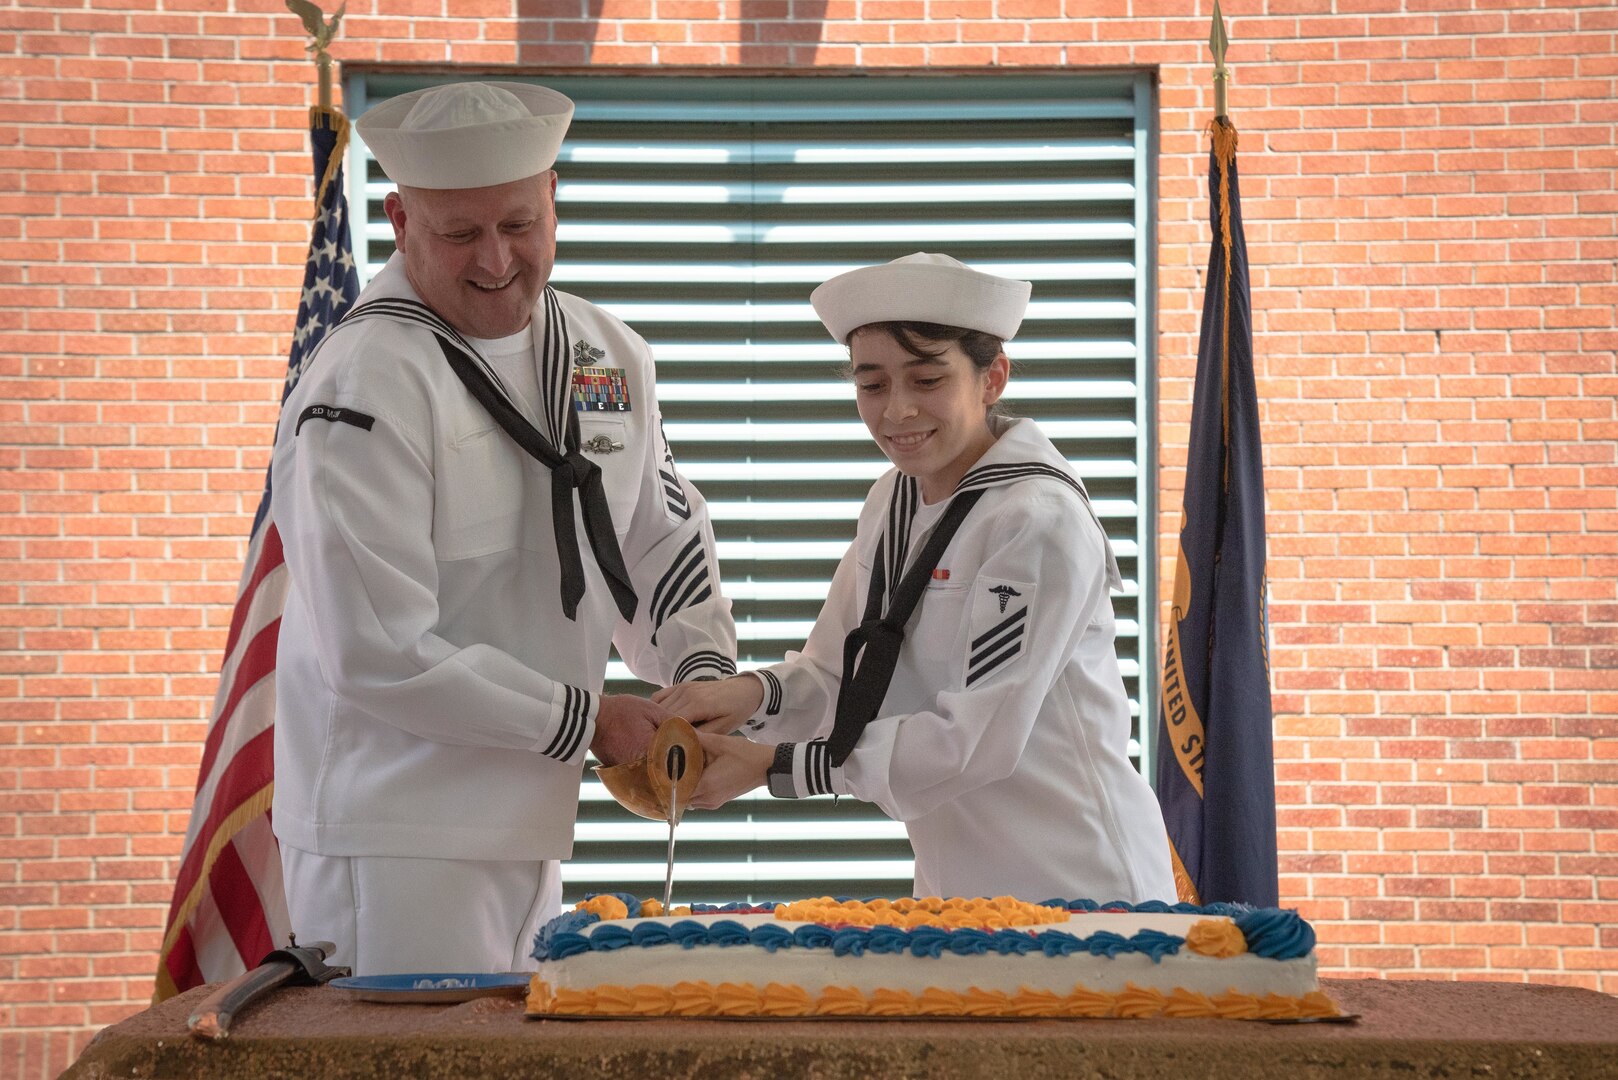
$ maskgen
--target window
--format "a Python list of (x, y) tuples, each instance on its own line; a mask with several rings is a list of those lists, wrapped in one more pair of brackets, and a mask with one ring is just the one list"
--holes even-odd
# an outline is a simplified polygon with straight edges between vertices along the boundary
[[(870, 483), (888, 467), (856, 416), (851, 388), (835, 374), (847, 355), (826, 335), (807, 301), (811, 288), (834, 273), (921, 250), (946, 252), (982, 270), (1034, 281), (1033, 301), (1021, 333), (1008, 347), (1015, 369), (1006, 402), (1011, 413), (1037, 418), (1080, 473), (1111, 536), (1128, 586), (1115, 600), (1120, 664), (1139, 716), (1155, 716), (1140, 658), (1156, 655), (1141, 576), (1150, 577), (1154, 517), (1150, 427), (1151, 85), (1147, 76), (640, 78), (615, 75), (537, 79), (575, 98), (577, 113), (558, 166), (559, 255), (552, 284), (594, 301), (626, 320), (654, 346), (665, 426), (679, 466), (708, 498), (717, 535), (725, 590), (734, 601), (743, 669), (777, 661), (806, 638)], [(680, 901), (793, 898), (806, 895), (908, 895), (912, 859), (902, 826), (854, 799), (775, 800), (760, 792), (716, 812), (695, 814), (680, 825), (676, 893)], [(624, 813), (591, 778), (583, 793), (574, 859), (563, 867), (567, 900), (604, 888), (657, 894), (663, 878), (667, 828)], [(368, 277), (393, 250), (380, 202), (390, 186), (356, 141), (351, 203), (368, 208), (361, 243)], [(422, 76), (353, 76), (347, 97), (356, 116), (370, 103), (422, 86)], [(607, 691), (646, 690), (614, 662)]]

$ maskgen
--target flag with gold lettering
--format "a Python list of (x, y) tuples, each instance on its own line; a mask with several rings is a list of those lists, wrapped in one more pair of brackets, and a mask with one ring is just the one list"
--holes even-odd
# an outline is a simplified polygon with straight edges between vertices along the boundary
[(1206, 284), (1188, 450), (1182, 521), (1164, 663), (1157, 747), (1157, 787), (1174, 855), (1174, 868), (1181, 899), (1204, 903), (1223, 901), (1274, 907), (1278, 899), (1275, 796), (1267, 632), (1265, 506), (1251, 328), (1248, 265), (1240, 211), (1234, 126), (1222, 116), (1214, 121), (1209, 182), (1214, 239)]

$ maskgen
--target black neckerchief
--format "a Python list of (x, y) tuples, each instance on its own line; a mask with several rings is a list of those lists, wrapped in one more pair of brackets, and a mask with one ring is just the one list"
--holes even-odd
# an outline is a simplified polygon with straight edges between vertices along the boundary
[(444, 357), (461, 382), (510, 438), (551, 472), (552, 517), (560, 574), (560, 600), (567, 619), (574, 620), (586, 587), (573, 510), (573, 491), (577, 489), (589, 544), (623, 619), (633, 621), (639, 603), (616, 539), (600, 467), (582, 456), (576, 411), (569, 407), (571, 371), (566, 365), (568, 342), (565, 318), (549, 286), (545, 292), (546, 321), (542, 351), (545, 402), (543, 416), (554, 436), (560, 435), (567, 453), (562, 453), (519, 411), (495, 372), (457, 331), (423, 303), (408, 299), (382, 298), (354, 307), (343, 321), (376, 316), (420, 323), (433, 331)]
[[(843, 670), (832, 733), (827, 742), (833, 766), (841, 766), (854, 748), (867, 725), (876, 718), (895, 671), (909, 621), (942, 554), (973, 506), (984, 493), (984, 488), (955, 493), (944, 515), (908, 569), (899, 574), (917, 501), (916, 480), (900, 476), (890, 503), (888, 524), (875, 560), (862, 623), (845, 637)], [(886, 585), (889, 578), (895, 582), (891, 592)]]
[[(1020, 461), (976, 466), (965, 475), (953, 491), (951, 504), (913, 563), (901, 572), (919, 499), (919, 485), (914, 478), (899, 475), (890, 498), (887, 523), (877, 545), (864, 613), (860, 625), (845, 637), (843, 670), (833, 729), (827, 743), (834, 767), (842, 765), (871, 721), (876, 718), (895, 671), (909, 621), (941, 556), (975, 502), (991, 487), (1028, 478), (1056, 480), (1076, 492), (1089, 508), (1089, 498), (1082, 485), (1065, 470), (1044, 462)], [(1121, 579), (1109, 548), (1107, 573), (1110, 586), (1121, 587)]]

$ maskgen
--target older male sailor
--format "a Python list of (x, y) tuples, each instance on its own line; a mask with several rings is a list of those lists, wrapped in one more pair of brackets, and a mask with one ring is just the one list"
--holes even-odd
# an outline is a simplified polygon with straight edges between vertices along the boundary
[(664, 710), (636, 697), (601, 694), (611, 644), (640, 679), (659, 685), (734, 673), (735, 628), (719, 587), (714, 541), (703, 498), (679, 475), (661, 431), (650, 350), (641, 338), (601, 308), (549, 287), (556, 237), (554, 162), (574, 108), (566, 96), (526, 83), (461, 83), (405, 94), (366, 111), (356, 127), (397, 189), (384, 202), (398, 249), (345, 320), (330, 332), (284, 406), (273, 459), (274, 508), (292, 580), (278, 642), (275, 823), (293, 927), (301, 937), (336, 942), (334, 959), (360, 973), (512, 971), (526, 966), (533, 929), (560, 909), (560, 860), (570, 856), (585, 751), (611, 764), (641, 754)]

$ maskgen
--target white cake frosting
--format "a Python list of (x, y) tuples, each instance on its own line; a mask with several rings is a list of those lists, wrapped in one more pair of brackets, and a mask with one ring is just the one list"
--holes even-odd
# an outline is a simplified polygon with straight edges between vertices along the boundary
[(1221, 1015), (1233, 1017), (1331, 1015), (1336, 1009), (1318, 991), (1312, 931), (1293, 912), (1242, 910), (1235, 916), (1210, 908), (1179, 912), (1121, 910), (1077, 911), (1021, 905), (1040, 914), (1038, 923), (993, 921), (976, 926), (855, 925), (832, 900), (805, 918), (791, 918), (796, 909), (777, 912), (745, 911), (607, 918), (577, 911), (554, 922), (539, 934), (529, 1012), (586, 1014), (797, 1015), (854, 1010), (851, 1000), (888, 1014), (927, 1015), (950, 995), (975, 995), (969, 1012), (980, 1015), (1000, 1002), (1006, 1013), (1020, 1015)]

